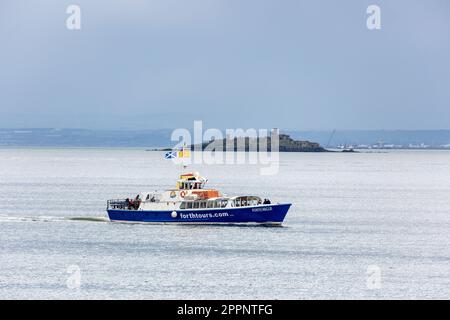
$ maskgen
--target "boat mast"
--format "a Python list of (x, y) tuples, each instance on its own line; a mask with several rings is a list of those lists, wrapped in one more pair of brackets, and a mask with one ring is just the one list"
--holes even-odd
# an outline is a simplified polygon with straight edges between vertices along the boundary
[(184, 141), (181, 151), (181, 163), (180, 163), (181, 165), (180, 170), (181, 174), (179, 175), (183, 175), (184, 171), (184, 170), (187, 166), (187, 164), (186, 166), (184, 162), (185, 152), (185, 148), (186, 144)]

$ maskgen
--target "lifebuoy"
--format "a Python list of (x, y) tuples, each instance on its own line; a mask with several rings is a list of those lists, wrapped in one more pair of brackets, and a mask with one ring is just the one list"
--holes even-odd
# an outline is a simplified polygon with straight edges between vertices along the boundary
[(186, 192), (185, 191), (181, 191), (180, 194), (181, 197), (184, 198), (186, 194)]

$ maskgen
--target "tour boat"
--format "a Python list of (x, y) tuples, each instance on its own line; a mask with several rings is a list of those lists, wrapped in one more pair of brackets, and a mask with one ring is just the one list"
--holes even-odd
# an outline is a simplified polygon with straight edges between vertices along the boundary
[(289, 209), (292, 204), (271, 203), (270, 200), (251, 195), (244, 195), (229, 197), (222, 194), (217, 190), (204, 188), (208, 180), (195, 173), (186, 173), (181, 175), (174, 188), (160, 192), (144, 192), (131, 199), (115, 199), (107, 201), (107, 210), (110, 220), (115, 222), (152, 223), (208, 224), (248, 224), (281, 225)]

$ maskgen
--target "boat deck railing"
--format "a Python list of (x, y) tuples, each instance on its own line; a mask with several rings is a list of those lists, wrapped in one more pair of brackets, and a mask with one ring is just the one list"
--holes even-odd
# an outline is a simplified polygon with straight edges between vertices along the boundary
[(136, 204), (135, 204), (128, 202), (124, 199), (110, 199), (112, 200), (107, 200), (107, 209), (124, 210), (136, 210)]

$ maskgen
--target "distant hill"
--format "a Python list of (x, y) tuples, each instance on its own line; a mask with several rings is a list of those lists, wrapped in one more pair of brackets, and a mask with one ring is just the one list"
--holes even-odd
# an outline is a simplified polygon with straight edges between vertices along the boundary
[(150, 147), (163, 147), (172, 145), (170, 138), (172, 131), (171, 129), (152, 130), (96, 130), (74, 129), (30, 129), (0, 129), (0, 146), (20, 146), (43, 147)]

